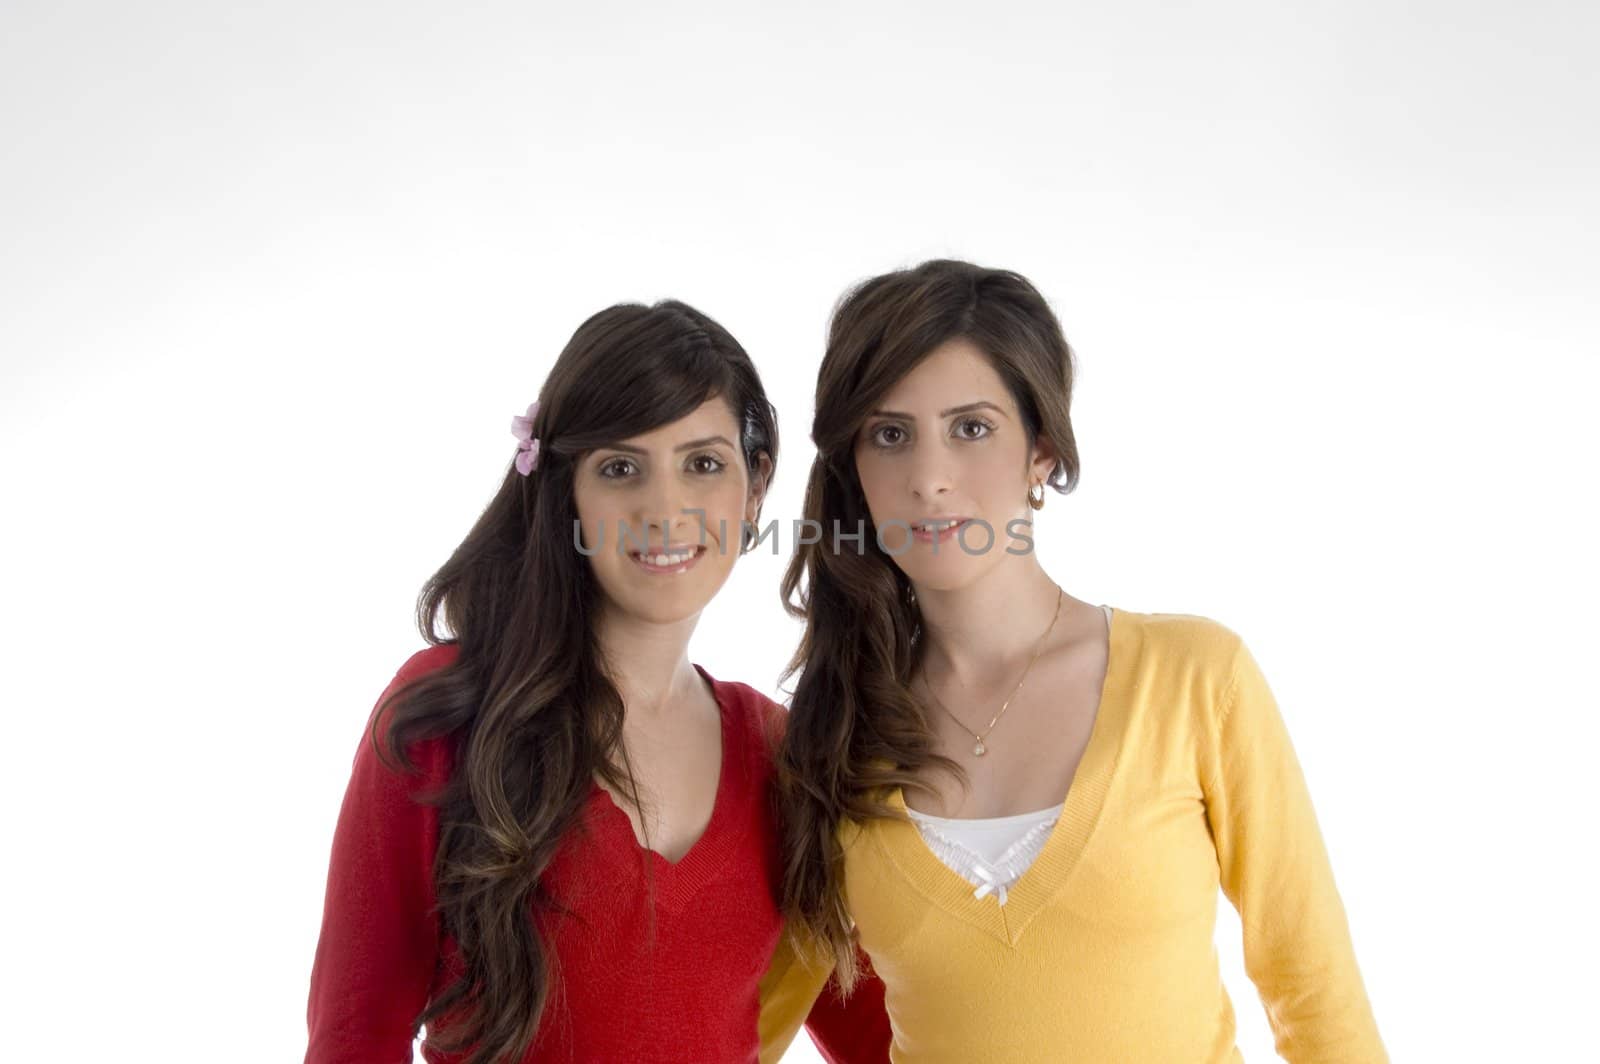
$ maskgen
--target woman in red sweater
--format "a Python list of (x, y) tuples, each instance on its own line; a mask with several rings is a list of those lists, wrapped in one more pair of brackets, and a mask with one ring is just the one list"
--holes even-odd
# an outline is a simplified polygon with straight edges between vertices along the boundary
[[(775, 899), (776, 837), (769, 798), (772, 746), (784, 712), (747, 685), (715, 679), (688, 659), (686, 646), (701, 613), (749, 544), (778, 451), (775, 415), (747, 353), (718, 323), (682, 303), (614, 306), (593, 316), (574, 333), (527, 414), (512, 421), (518, 450), (496, 497), (419, 597), (418, 622), (430, 647), (407, 660), (378, 701), (358, 750), (334, 837), (321, 932), (311, 976), (306, 1064), (405, 1064), (422, 1027), (424, 1059), (479, 1064), (558, 1061), (743, 1061), (775, 1059), (794, 1030), (792, 1007), (768, 1007), (804, 979), (787, 948)], [(870, 984), (845, 1003), (824, 993), (806, 1023), (832, 1060), (886, 1060), (889, 1037), (878, 985)]]

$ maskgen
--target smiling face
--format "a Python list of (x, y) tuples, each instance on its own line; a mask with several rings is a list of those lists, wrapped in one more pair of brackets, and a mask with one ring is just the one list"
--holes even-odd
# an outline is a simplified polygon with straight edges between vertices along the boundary
[[(940, 345), (888, 390), (863, 423), (854, 446), (855, 465), (873, 523), (880, 529), (884, 549), (916, 586), (948, 590), (969, 584), (1007, 558), (1006, 547), (1021, 551), (1025, 545), (1007, 533), (1008, 522), (1029, 516), (1026, 498), (1030, 485), (1047, 478), (1056, 460), (1045, 439), (1030, 447), (1017, 404), (987, 356), (969, 340), (957, 337)], [(980, 519), (994, 530), (991, 544), (989, 532), (975, 522)], [(967, 529), (950, 522), (973, 522)]]
[(582, 457), (574, 471), (574, 495), (586, 557), (612, 607), (637, 619), (666, 625), (698, 614), (725, 582), (740, 552), (742, 519), (754, 522), (771, 463), (764, 453), (754, 477), (746, 467), (740, 447), (738, 424), (726, 400), (715, 396), (681, 419), (641, 435), (595, 449)]

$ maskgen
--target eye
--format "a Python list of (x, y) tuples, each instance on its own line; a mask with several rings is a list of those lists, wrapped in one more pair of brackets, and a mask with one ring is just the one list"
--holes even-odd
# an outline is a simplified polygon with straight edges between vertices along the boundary
[(627, 458), (617, 457), (602, 463), (598, 471), (600, 476), (607, 479), (621, 479), (633, 475), (627, 470), (636, 469), (632, 460)]
[(967, 417), (956, 423), (956, 433), (959, 438), (973, 441), (985, 438), (989, 433), (993, 431), (995, 426), (986, 420), (978, 417)]
[(898, 446), (905, 441), (907, 434), (901, 426), (894, 424), (884, 424), (873, 429), (869, 437), (873, 445), (882, 448), (890, 448)]
[(711, 453), (702, 453), (692, 457), (689, 462), (692, 471), (702, 475), (711, 475), (721, 472), (727, 464), (716, 455)]

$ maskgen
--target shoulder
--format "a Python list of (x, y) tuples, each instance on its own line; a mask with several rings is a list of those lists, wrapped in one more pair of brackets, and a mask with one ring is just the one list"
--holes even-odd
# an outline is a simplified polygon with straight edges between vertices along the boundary
[[(380, 748), (387, 749), (388, 731), (406, 688), (456, 663), (459, 657), (458, 644), (446, 643), (427, 647), (414, 653), (401, 664), (377, 700), (368, 719), (364, 740), (357, 754), (357, 765), (368, 761), (370, 770), (384, 774), (395, 774), (398, 767), (388, 763), (387, 756), (380, 756)], [(451, 751), (449, 740), (444, 735), (413, 740), (405, 746), (406, 756), (425, 779), (434, 784), (440, 784), (450, 771)]]
[(1249, 654), (1242, 636), (1226, 623), (1209, 616), (1180, 612), (1125, 612), (1122, 618), (1126, 625), (1120, 646), (1126, 648), (1139, 684), (1150, 683), (1190, 695), (1209, 703), (1216, 703), (1233, 685), (1237, 673)]
[(412, 654), (396, 671), (374, 709), (374, 714), (381, 714), (385, 721), (392, 714), (395, 703), (394, 697), (410, 686), (454, 664), (459, 659), (459, 646), (454, 643), (444, 643), (427, 647)]
[(1159, 652), (1191, 657), (1229, 657), (1241, 641), (1239, 634), (1226, 624), (1209, 616), (1178, 612), (1135, 613), (1128, 611), (1127, 615), (1135, 619), (1148, 646)]
[(786, 708), (749, 684), (738, 681), (717, 679), (706, 673), (719, 699), (737, 713), (745, 735), (758, 745), (769, 759), (781, 743), (788, 716)]
[(1131, 621), (1136, 633), (1142, 655), (1155, 657), (1167, 661), (1226, 667), (1230, 666), (1243, 644), (1241, 635), (1226, 624), (1209, 616), (1177, 612), (1159, 612), (1139, 613), (1125, 610), (1125, 617)]
[(395, 697), (414, 684), (454, 664), (459, 656), (459, 648), (454, 642), (430, 646), (414, 653), (400, 665), (379, 698), (373, 710), (373, 717), (386, 726), (399, 699)]
[(1205, 616), (1176, 613), (1138, 614), (1140, 634), (1139, 682), (1146, 678), (1198, 712), (1210, 731), (1227, 725), (1242, 728), (1270, 722), (1276, 713), (1276, 698), (1257, 659), (1243, 636), (1225, 623)]
[(397, 670), (395, 680), (404, 683), (416, 680), (454, 664), (459, 656), (459, 646), (455, 643), (444, 643), (427, 647), (411, 655)]

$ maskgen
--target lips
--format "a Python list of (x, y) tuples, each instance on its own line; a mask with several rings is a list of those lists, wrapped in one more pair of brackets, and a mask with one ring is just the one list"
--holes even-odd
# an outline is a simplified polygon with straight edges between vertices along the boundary
[(634, 563), (647, 572), (657, 574), (667, 574), (684, 572), (693, 567), (706, 550), (704, 545), (675, 545), (652, 551), (629, 551), (629, 557)]
[(926, 543), (938, 542), (942, 543), (955, 539), (963, 526), (972, 519), (953, 515), (951, 516), (919, 519), (911, 523), (912, 536), (916, 541)]

